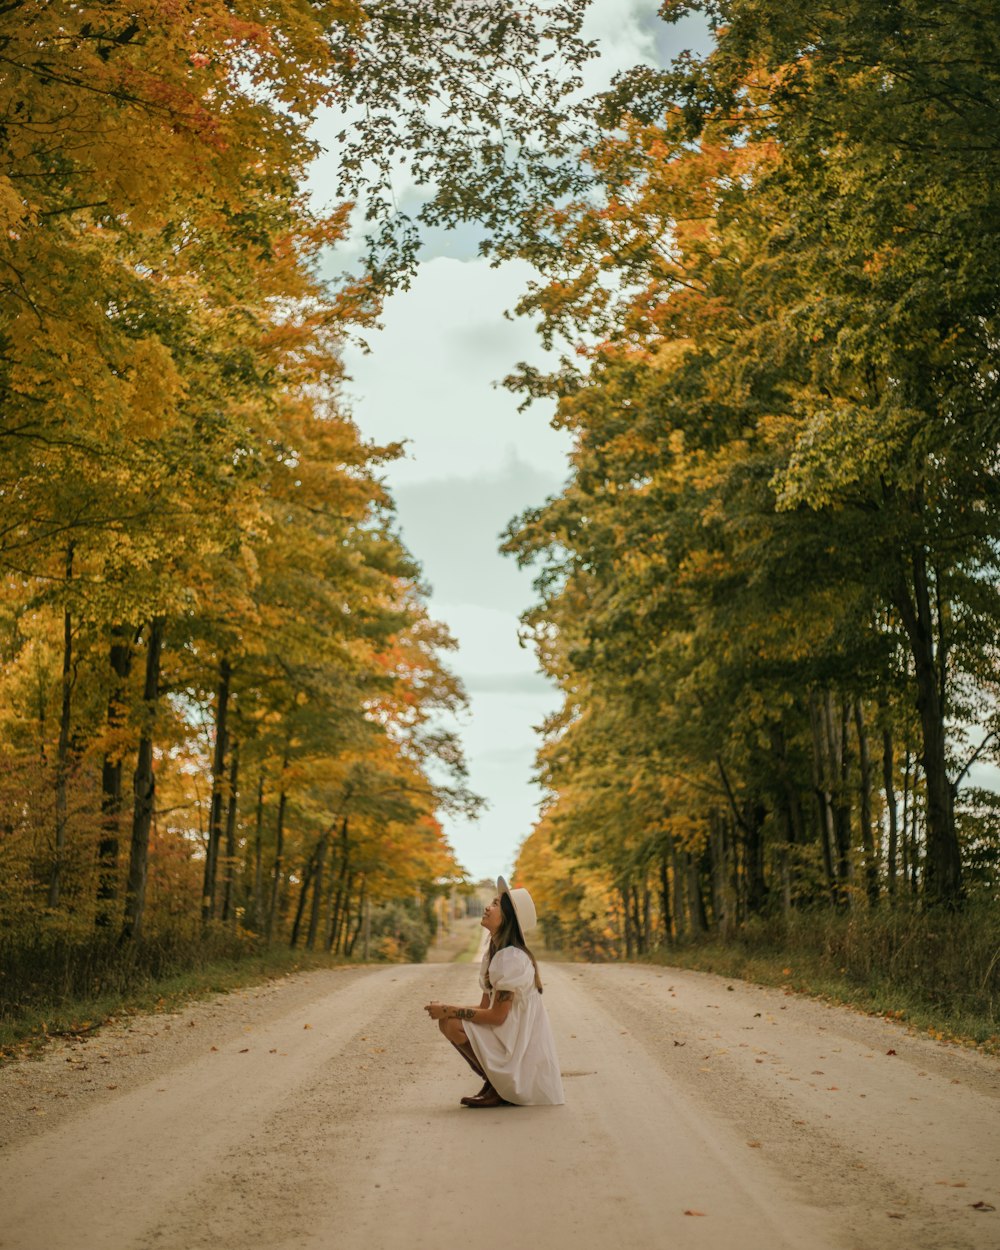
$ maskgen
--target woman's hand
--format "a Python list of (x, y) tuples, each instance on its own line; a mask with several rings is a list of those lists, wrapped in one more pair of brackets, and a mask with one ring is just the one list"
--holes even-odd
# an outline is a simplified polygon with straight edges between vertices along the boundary
[(424, 1009), (432, 1020), (439, 1020), (445, 1018), (449, 1006), (435, 1000), (426, 1005)]

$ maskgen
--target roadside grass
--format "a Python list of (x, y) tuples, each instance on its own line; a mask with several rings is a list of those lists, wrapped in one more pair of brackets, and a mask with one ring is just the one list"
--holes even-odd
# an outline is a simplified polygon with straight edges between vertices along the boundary
[(841, 971), (832, 972), (817, 956), (789, 953), (779, 954), (749, 953), (736, 948), (708, 944), (662, 949), (650, 956), (650, 962), (660, 965), (707, 972), (768, 986), (783, 988), (787, 991), (850, 1007), (864, 1013), (902, 1022), (937, 1039), (975, 1047), (987, 1053), (1000, 1055), (1000, 1027), (995, 1019), (971, 1012), (945, 1013), (925, 1000), (919, 989), (884, 982), (860, 984)]
[(714, 939), (660, 948), (648, 957), (654, 963), (709, 972), (785, 989), (902, 1022), (935, 1038), (977, 1047), (990, 1054), (1000, 1054), (1000, 911), (994, 903), (981, 903), (952, 914), (907, 908), (851, 913), (820, 911), (756, 921), (741, 928), (728, 943)]
[(6, 1005), (0, 1015), (0, 1062), (40, 1051), (51, 1037), (87, 1034), (123, 1016), (170, 1010), (184, 1003), (290, 975), (295, 972), (340, 966), (353, 962), (340, 957), (289, 949), (283, 945), (235, 957), (220, 958), (161, 976), (122, 979), (119, 983), (94, 994), (71, 994), (18, 1006)]

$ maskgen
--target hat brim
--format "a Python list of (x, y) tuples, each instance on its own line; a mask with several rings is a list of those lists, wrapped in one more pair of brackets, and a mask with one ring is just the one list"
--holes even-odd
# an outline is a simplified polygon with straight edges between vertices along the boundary
[(497, 881), (498, 895), (506, 894), (509, 898), (522, 935), (534, 929), (537, 923), (537, 917), (533, 915), (529, 918), (521, 916), (518, 910), (517, 903), (512, 890), (503, 876), (498, 876)]

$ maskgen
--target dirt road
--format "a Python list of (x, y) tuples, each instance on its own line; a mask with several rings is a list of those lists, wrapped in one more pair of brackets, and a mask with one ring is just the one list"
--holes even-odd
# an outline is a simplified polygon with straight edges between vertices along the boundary
[(419, 1009), (428, 998), (475, 1003), (475, 969), (468, 964), (346, 969), (313, 973), (105, 1030), (88, 1041), (56, 1045), (42, 1060), (11, 1064), (0, 1073), (0, 1246), (5, 1250), (319, 1250), (423, 1250), (455, 1241), (482, 1250), (652, 1250), (669, 1246), (705, 1250), (999, 1250), (1000, 1238), (1000, 1209), (1000, 1063), (905, 1032), (904, 1028), (738, 982), (641, 966), (546, 965), (546, 995), (565, 1075), (566, 1106), (469, 1111), (457, 1101), (477, 1083)]

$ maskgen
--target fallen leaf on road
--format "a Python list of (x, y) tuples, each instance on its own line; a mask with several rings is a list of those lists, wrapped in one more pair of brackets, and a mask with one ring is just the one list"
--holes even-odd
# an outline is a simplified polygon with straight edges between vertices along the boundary
[(219, 1051), (217, 1047), (213, 1045), (213, 1046), (210, 1047), (210, 1051), (215, 1052)]
[(307, 1023), (303, 1025), (304, 1030), (305, 1029), (310, 1029), (313, 1027), (311, 1024)]
[(753, 1141), (749, 1141), (746, 1143), (748, 1147), (753, 1148), (762, 1148), (762, 1143), (757, 1140)]
[(701, 1217), (705, 1216), (705, 1213), (692, 1209), (687, 1209), (682, 1213), (686, 1216), (696, 1216)]

